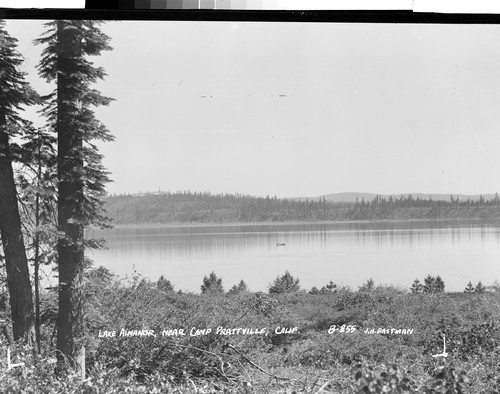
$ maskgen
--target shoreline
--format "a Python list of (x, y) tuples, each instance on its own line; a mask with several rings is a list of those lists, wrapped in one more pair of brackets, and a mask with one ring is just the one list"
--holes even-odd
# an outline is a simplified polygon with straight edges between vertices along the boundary
[[(287, 221), (239, 222), (208, 222), (204, 223), (194, 222), (151, 223), (146, 223), (114, 224), (110, 230), (124, 228), (160, 228), (207, 227), (226, 227), (265, 226), (283, 226), (314, 225), (359, 224), (382, 223), (421, 223), (430, 222), (434, 223), (469, 222), (500, 223), (500, 218), (445, 218), (427, 219), (418, 218), (414, 219), (392, 219), (358, 220), (334, 221)], [(102, 230), (98, 228), (90, 228), (90, 230)]]

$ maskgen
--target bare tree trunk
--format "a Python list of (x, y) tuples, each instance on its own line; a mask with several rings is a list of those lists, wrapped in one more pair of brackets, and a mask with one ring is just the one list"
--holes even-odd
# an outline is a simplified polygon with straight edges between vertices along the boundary
[(23, 339), (30, 343), (34, 340), (34, 326), (32, 292), (30, 282), (28, 265), (21, 228), (21, 224), (18, 206), (8, 135), (3, 128), (6, 123), (5, 113), (0, 108), (0, 230), (5, 256), (8, 287), (9, 291), (14, 340)]

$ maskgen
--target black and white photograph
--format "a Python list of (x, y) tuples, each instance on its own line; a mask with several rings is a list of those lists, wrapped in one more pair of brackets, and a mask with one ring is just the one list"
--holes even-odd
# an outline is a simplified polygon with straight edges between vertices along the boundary
[(8, 18), (0, 20), (0, 393), (500, 393), (500, 23), (457, 23), (374, 21), (276, 20), (185, 20), (59, 19)]

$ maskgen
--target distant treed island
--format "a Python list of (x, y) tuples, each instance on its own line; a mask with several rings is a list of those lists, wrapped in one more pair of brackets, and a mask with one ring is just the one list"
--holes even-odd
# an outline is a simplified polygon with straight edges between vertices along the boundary
[(498, 194), (482, 196), (426, 195), (421, 194), (390, 196), (350, 193), (335, 194), (317, 198), (287, 199), (272, 197), (259, 197), (237, 194), (212, 194), (208, 192), (187, 192), (166, 192), (112, 195), (108, 196), (106, 201), (109, 214), (116, 224), (163, 224), (186, 223), (213, 223), (315, 221), (391, 220), (440, 219), (488, 219), (500, 217), (500, 199)]

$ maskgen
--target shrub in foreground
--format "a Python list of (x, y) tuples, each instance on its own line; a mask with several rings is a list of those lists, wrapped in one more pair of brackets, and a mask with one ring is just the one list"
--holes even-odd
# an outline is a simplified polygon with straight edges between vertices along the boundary
[(421, 386), (414, 380), (411, 377), (407, 371), (403, 371), (398, 365), (384, 366), (377, 371), (373, 366), (359, 363), (355, 375), (356, 382), (360, 393), (395, 393), (393, 394), (421, 392), (429, 394), (445, 393), (448, 394), (459, 394), (467, 392), (467, 387), (468, 379), (465, 371), (459, 371), (452, 365), (436, 367), (429, 381)]

